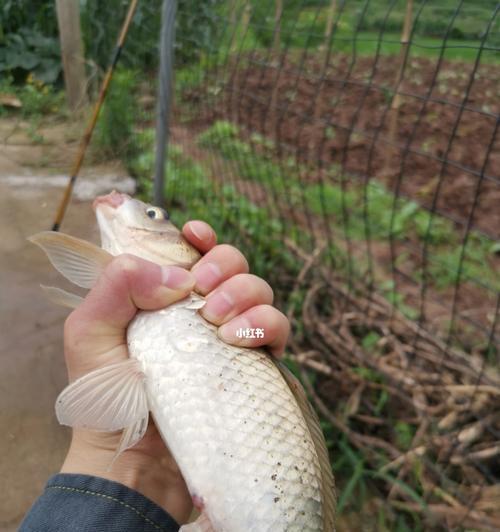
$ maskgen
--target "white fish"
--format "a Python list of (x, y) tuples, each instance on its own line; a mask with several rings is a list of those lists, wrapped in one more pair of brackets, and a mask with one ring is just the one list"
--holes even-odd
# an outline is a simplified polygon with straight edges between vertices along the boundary
[[(124, 428), (119, 453), (142, 439), (151, 412), (159, 431), (178, 464), (194, 501), (202, 512), (196, 523), (182, 526), (181, 531), (248, 532), (332, 532), (334, 528), (335, 495), (333, 477), (324, 440), (317, 417), (310, 406), (299, 382), (278, 362), (261, 350), (230, 346), (217, 337), (216, 328), (198, 314), (205, 300), (193, 292), (190, 297), (159, 311), (140, 311), (130, 324), (127, 333), (130, 360), (93, 371), (69, 385), (60, 395), (55, 406), (59, 422), (70, 426), (112, 431)], [(103, 249), (70, 236), (51, 232), (40, 233), (30, 239), (45, 250), (54, 266), (65, 276), (79, 286), (91, 288), (102, 270), (115, 254), (130, 253), (163, 265), (173, 264), (189, 268), (198, 260), (199, 254), (172, 224), (163, 210), (118, 193), (97, 198), (94, 204), (100, 229)], [(54, 287), (44, 287), (50, 298), (74, 308), (79, 297)]]

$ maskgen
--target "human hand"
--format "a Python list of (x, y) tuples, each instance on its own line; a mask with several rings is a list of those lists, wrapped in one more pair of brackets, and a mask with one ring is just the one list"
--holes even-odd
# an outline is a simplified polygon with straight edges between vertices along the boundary
[[(127, 358), (126, 328), (138, 310), (155, 310), (163, 308), (183, 298), (193, 289), (207, 297), (207, 304), (200, 312), (209, 321), (219, 326), (219, 336), (228, 343), (253, 347), (267, 345), (273, 354), (280, 355), (283, 351), (289, 332), (289, 325), (286, 317), (271, 305), (273, 297), (272, 290), (265, 281), (248, 273), (248, 262), (236, 248), (226, 245), (216, 245), (216, 235), (207, 223), (192, 220), (183, 227), (183, 234), (204, 256), (193, 268), (191, 273), (176, 267), (161, 268), (153, 263), (126, 254), (112, 260), (84, 301), (68, 318), (65, 325), (65, 354), (70, 382), (94, 370)], [(179, 523), (186, 522), (192, 509), (192, 502), (179, 469), (162, 440), (153, 422), (150, 422), (144, 438), (136, 445), (120, 455), (109, 469), (120, 439), (120, 433), (105, 433), (80, 429), (74, 429), (71, 445), (61, 472), (86, 474), (108, 478), (133, 488), (163, 507)], [(236, 331), (240, 328), (264, 328), (264, 337), (252, 339), (236, 337)]]

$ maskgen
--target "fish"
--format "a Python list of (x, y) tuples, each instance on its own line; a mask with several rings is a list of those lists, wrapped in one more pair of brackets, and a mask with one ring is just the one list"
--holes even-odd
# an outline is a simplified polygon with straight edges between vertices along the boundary
[[(123, 430), (117, 454), (135, 445), (145, 433), (150, 414), (179, 467), (194, 503), (201, 513), (196, 521), (182, 526), (181, 532), (333, 532), (335, 528), (335, 485), (327, 449), (318, 418), (300, 383), (285, 365), (263, 350), (228, 345), (217, 336), (217, 328), (198, 313), (205, 303), (205, 298), (193, 292), (183, 300), (157, 311), (139, 311), (127, 328), (128, 360), (95, 370), (68, 385), (56, 399), (56, 414), (60, 424), (104, 431)], [(113, 256), (129, 253), (162, 265), (175, 265), (189, 269), (200, 259), (200, 253), (186, 241), (164, 210), (121, 193), (113, 192), (95, 199), (94, 206), (101, 237), (101, 247), (65, 234), (48, 231), (36, 234), (30, 240), (42, 248), (55, 268), (76, 285), (90, 289)], [(48, 297), (72, 309), (82, 301), (81, 297), (55, 287), (43, 287)]]

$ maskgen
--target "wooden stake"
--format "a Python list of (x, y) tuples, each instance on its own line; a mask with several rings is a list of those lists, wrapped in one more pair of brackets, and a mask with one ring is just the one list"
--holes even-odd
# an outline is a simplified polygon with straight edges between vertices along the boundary
[(391, 109), (399, 109), (401, 102), (401, 97), (399, 91), (400, 85), (403, 79), (403, 77), (406, 59), (409, 49), (409, 40), (411, 31), (413, 0), (408, 0), (407, 3), (406, 11), (402, 33), (401, 40), (401, 49), (399, 59), (399, 70), (395, 81), (396, 91), (391, 104)]
[(395, 92), (391, 101), (390, 112), (389, 131), (388, 136), (390, 144), (386, 152), (387, 156), (384, 170), (388, 170), (393, 156), (396, 152), (394, 145), (396, 138), (398, 127), (399, 110), (401, 105), (401, 101), (400, 88), (403, 80), (405, 67), (409, 50), (409, 41), (411, 32), (413, 5), (413, 0), (407, 0), (406, 10), (403, 28), (401, 38), (401, 48), (399, 56), (399, 66), (395, 81)]
[(86, 80), (83, 48), (80, 25), (79, 0), (56, 0), (56, 5), (60, 39), (62, 61), (63, 65), (67, 102), (70, 110), (74, 112), (80, 109), (87, 103), (86, 90)]
[(276, 56), (279, 54), (280, 47), (281, 31), (281, 21), (283, 10), (283, 0), (276, 0), (275, 7), (275, 20), (274, 37), (273, 48)]
[[(238, 123), (238, 112), (239, 100), (242, 96), (239, 94), (238, 71), (236, 67), (233, 72), (233, 79), (231, 103), (231, 113), (233, 122)], [(251, 3), (247, 0), (246, 0), (245, 5), (242, 12), (241, 25), (241, 38), (245, 39), (247, 34), (250, 23), (251, 17), (251, 9), (252, 11)], [(235, 50), (231, 50), (232, 54)]]
[[(323, 63), (322, 70), (319, 79), (318, 95), (316, 99), (314, 111), (314, 120), (316, 121), (320, 119), (320, 107), (318, 103), (319, 98), (324, 85), (324, 81), (326, 77), (328, 66), (327, 60), (329, 56), (330, 42), (333, 32), (335, 15), (337, 8), (337, 0), (331, 0), (331, 1), (327, 16), (327, 22), (324, 35), (324, 43), (320, 51)], [(313, 145), (313, 139), (311, 138), (309, 149), (312, 149)]]
[(330, 7), (327, 16), (327, 20), (324, 37), (326, 38), (324, 44), (325, 50), (328, 50), (329, 45), (333, 30), (334, 16), (337, 9), (337, 0), (331, 0)]

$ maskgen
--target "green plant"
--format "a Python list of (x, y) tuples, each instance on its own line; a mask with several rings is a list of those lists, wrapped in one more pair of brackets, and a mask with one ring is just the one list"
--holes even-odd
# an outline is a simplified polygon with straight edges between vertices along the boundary
[(4, 0), (0, 8), (0, 75), (11, 75), (15, 82), (23, 82), (30, 73), (37, 79), (47, 84), (52, 84), (60, 79), (61, 65), (57, 27), (55, 12), (55, 3), (47, 1), (35, 2), (28, 0)]
[[(108, 0), (104, 2), (97, 0), (81, 0), (81, 22), (83, 39), (87, 57), (103, 71), (110, 65), (111, 55), (126, 15), (129, 4), (128, 0)], [(153, 71), (158, 63), (158, 47), (161, 19), (161, 0), (142, 0), (137, 6), (120, 59), (120, 66), (129, 69), (139, 69), (143, 72)]]
[[(338, 237), (347, 237), (354, 241), (365, 242), (368, 234), (372, 240), (386, 241), (390, 239), (397, 241), (410, 241), (434, 247), (429, 262), (430, 278), (437, 289), (447, 288), (457, 280), (460, 255), (460, 240), (452, 222), (424, 209), (415, 201), (401, 197), (395, 198), (394, 193), (374, 178), (365, 185), (355, 180), (343, 178), (346, 182), (342, 185), (336, 169), (331, 170), (336, 181), (304, 185), (299, 177), (307, 172), (293, 160), (280, 165), (273, 158), (273, 143), (258, 133), (251, 134), (251, 142), (265, 148), (264, 154), (254, 151), (252, 144), (242, 139), (242, 132), (235, 124), (225, 121), (217, 121), (197, 137), (199, 144), (207, 149), (214, 149), (226, 159), (235, 162), (238, 174), (245, 179), (260, 183), (276, 194), (287, 194), (287, 201), (297, 209), (329, 218)], [(462, 280), (482, 279), (494, 287), (499, 285), (490, 262), (493, 247), (488, 239), (473, 233), (470, 237), (462, 267)], [(410, 319), (416, 318), (416, 311), (405, 303), (404, 296), (391, 288), (384, 291), (386, 297)], [(335, 247), (331, 254), (338, 262), (337, 267), (349, 274), (353, 273), (354, 262), (347, 266), (345, 254)], [(366, 267), (364, 258), (357, 258), (355, 262), (356, 275), (362, 277)], [(298, 236), (299, 241), (305, 234)], [(412, 275), (418, 276), (418, 271)]]
[(135, 92), (137, 87), (138, 73), (132, 70), (119, 69), (115, 72), (109, 92), (99, 117), (95, 133), (95, 140), (98, 151), (102, 156), (115, 156), (120, 155), (125, 159), (134, 157), (137, 146), (134, 141), (134, 122), (138, 115), (137, 100)]
[[(20, 109), (5, 109), (5, 114), (13, 113), (20, 114), (24, 117), (36, 120), (42, 115), (52, 114), (65, 115), (66, 111), (64, 93), (58, 90), (51, 85), (47, 85), (36, 78), (29, 74), (24, 85), (19, 86), (14, 84), (14, 78), (10, 75), (5, 76), (0, 83), (0, 92), (10, 93), (15, 94), (21, 103)], [(4, 108), (0, 106), (0, 111)]]
[(224, 33), (225, 27), (221, 22), (221, 15), (223, 11), (224, 3), (220, 0), (206, 0), (202, 2), (198, 0), (179, 0), (176, 21), (176, 37), (175, 49), (176, 61), (179, 65), (188, 64), (198, 60), (203, 52), (211, 51), (209, 52), (217, 51), (220, 43), (221, 35)]

